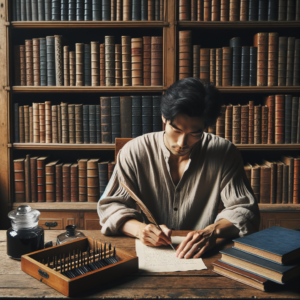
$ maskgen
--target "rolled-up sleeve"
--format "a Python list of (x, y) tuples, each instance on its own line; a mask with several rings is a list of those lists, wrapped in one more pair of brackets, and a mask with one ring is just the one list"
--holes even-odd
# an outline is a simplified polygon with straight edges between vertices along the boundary
[(247, 178), (244, 170), (242, 158), (237, 148), (232, 143), (224, 157), (224, 165), (222, 171), (221, 194), (220, 192), (221, 199), (225, 207), (216, 217), (215, 222), (221, 219), (226, 219), (239, 229), (239, 236), (244, 236), (252, 233), (258, 231), (260, 223), (260, 215), (258, 205), (255, 199), (255, 197), (250, 184)]
[(134, 168), (129, 158), (130, 154), (126, 144), (124, 148), (119, 151), (115, 168), (113, 175), (104, 193), (98, 202), (97, 210), (100, 220), (100, 224), (102, 227), (101, 232), (106, 235), (115, 235), (120, 234), (119, 229), (128, 219), (136, 219), (142, 222), (143, 220), (141, 213), (136, 208), (135, 202), (124, 188), (120, 184), (121, 180), (134, 191), (136, 191), (136, 176)]

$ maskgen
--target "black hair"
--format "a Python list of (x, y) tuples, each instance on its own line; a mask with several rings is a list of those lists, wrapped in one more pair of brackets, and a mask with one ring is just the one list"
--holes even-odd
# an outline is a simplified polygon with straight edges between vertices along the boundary
[(220, 115), (222, 102), (221, 99), (221, 95), (218, 89), (211, 83), (198, 79), (200, 78), (188, 77), (180, 80), (171, 85), (166, 91), (162, 97), (161, 106), (161, 112), (165, 119), (172, 122), (178, 114), (185, 114), (191, 117), (200, 117), (204, 119), (206, 128), (215, 125), (217, 119)]

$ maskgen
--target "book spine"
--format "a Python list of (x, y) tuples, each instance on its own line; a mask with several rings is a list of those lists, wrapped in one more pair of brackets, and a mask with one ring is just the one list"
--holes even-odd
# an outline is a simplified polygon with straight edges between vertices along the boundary
[(32, 21), (32, 11), (31, 0), (26, 0), (26, 21)]
[(45, 117), (45, 103), (39, 103), (39, 127), (40, 139), (40, 143), (45, 143), (46, 141), (46, 134)]
[(153, 117), (152, 119), (153, 127), (152, 131), (154, 132), (161, 131), (162, 129), (162, 123), (160, 106), (161, 104), (161, 96), (152, 96), (152, 105), (153, 103), (152, 109)]
[(21, 73), (20, 56), (20, 47), (22, 46), (16, 45), (18, 46), (14, 46), (14, 71), (15, 81), (14, 83), (16, 86), (21, 85)]
[(296, 0), (296, 4), (295, 15), (295, 20), (298, 21), (300, 20), (300, 1), (298, 0)]
[(210, 82), (212, 82), (215, 86), (216, 84), (216, 49), (214, 48), (212, 49), (210, 49), (210, 67), (209, 71), (210, 77)]
[(62, 143), (69, 143), (69, 132), (68, 115), (68, 104), (66, 103), (62, 103), (60, 104), (61, 110), (61, 118), (62, 136)]
[(141, 0), (141, 20), (143, 21), (147, 21), (148, 19), (148, 0)]
[[(117, 4), (116, 2), (116, 20), (118, 21), (122, 21), (122, 13), (123, 15), (122, 9), (122, 5), (123, 3), (122, 2), (124, 1), (120, 0), (116, 0)], [(142, 6), (143, 4), (143, 0), (141, 4)]]
[(55, 194), (56, 202), (61, 202), (63, 201), (62, 190), (63, 190), (62, 183), (62, 164), (56, 164), (55, 167)]
[(268, 80), (268, 86), (277, 86), (278, 82), (278, 33), (272, 32), (274, 33), (269, 33), (268, 40), (269, 45), (268, 46), (268, 77), (267, 82)]
[(267, 61), (268, 63), (268, 33), (262, 33), (262, 32), (256, 34), (254, 39), (255, 41), (253, 46), (257, 46), (257, 86), (267, 86), (267, 82), (268, 66)]
[(31, 0), (32, 14), (32, 21), (36, 21), (40, 20), (38, 18), (38, 5), (37, 0)]
[(287, 165), (283, 165), (283, 174), (282, 191), (282, 203), (284, 204), (288, 204), (288, 180), (289, 170), (289, 166)]
[(268, 142), (268, 117), (269, 111), (268, 106), (262, 106), (261, 126), (261, 143), (263, 144), (267, 144)]
[(25, 40), (25, 48), (26, 74), (26, 85), (29, 86), (33, 86), (33, 49), (32, 40)]
[(235, 144), (240, 144), (241, 142), (241, 106), (239, 105), (235, 105), (237, 106), (233, 106), (232, 123), (232, 142)]
[[(111, 117), (112, 135), (112, 143), (115, 143), (115, 138), (117, 138), (121, 137), (120, 115), (120, 97), (118, 96), (112, 96), (111, 99)], [(131, 97), (133, 97), (132, 99), (135, 97), (133, 96)]]
[(14, 21), (17, 21), (16, 11), (17, 1), (15, 0), (13, 0), (12, 5), (12, 10), (11, 8), (12, 12), (12, 19), (10, 20)]
[(90, 202), (97, 202), (99, 199), (99, 178), (98, 165), (98, 160), (94, 159), (95, 160), (89, 160), (87, 163), (87, 201)]
[(32, 103), (33, 111), (33, 143), (40, 143), (40, 132), (39, 115), (39, 103)]
[(75, 104), (75, 140), (76, 144), (82, 144), (83, 142), (83, 105), (81, 104)]
[(28, 105), (24, 105), (24, 141), (25, 143), (29, 143), (30, 138), (29, 135), (29, 107)]
[(268, 124), (268, 144), (274, 144), (275, 142), (275, 96), (273, 95), (269, 96), (268, 97), (268, 104), (267, 104), (269, 109)]
[(96, 143), (101, 143), (101, 107), (100, 105), (96, 105)]
[[(142, 38), (132, 38), (131, 41), (131, 58), (132, 82), (132, 86), (139, 86), (143, 85), (143, 68), (142, 64), (143, 60), (143, 42)], [(151, 57), (151, 61), (158, 58), (152, 56), (157, 53), (155, 51)]]
[(155, 20), (155, 0), (148, 0), (148, 21), (152, 21)]
[(68, 0), (61, 0), (61, 12), (60, 10), (61, 16), (61, 21), (68, 21)]
[[(300, 103), (298, 105), (298, 118), (297, 133), (297, 143), (300, 143)], [(300, 97), (298, 101), (300, 102), (300, 101)]]
[(70, 86), (75, 86), (76, 84), (76, 64), (75, 55), (75, 51), (70, 51), (69, 54), (69, 66), (70, 82)]
[(241, 107), (241, 144), (248, 144), (248, 139), (249, 121), (249, 105), (244, 105), (242, 106)]
[(206, 21), (211, 21), (211, 0), (203, 0), (203, 9), (204, 15), (203, 20)]
[(69, 64), (70, 66), (69, 57), (69, 46), (64, 46), (63, 49), (63, 64), (64, 78), (63, 83), (64, 81), (64, 86), (70, 86), (70, 71)]
[(285, 20), (290, 21), (294, 21), (295, 19), (295, 8), (296, 10), (295, 4), (295, 0), (287, 0), (287, 19)]
[(241, 86), (249, 86), (250, 65), (250, 47), (247, 46), (243, 46), (241, 50)]
[(259, 106), (254, 106), (254, 144), (261, 144), (261, 105), (257, 105)]
[(222, 57), (223, 55), (222, 48), (217, 48), (216, 51), (216, 86), (222, 86), (222, 69), (223, 61)]
[(84, 21), (91, 21), (93, 20), (92, 13), (92, 0), (84, 0)]
[(121, 37), (122, 51), (122, 82), (123, 86), (130, 86), (131, 84), (131, 40), (130, 36), (123, 36)]
[(75, 104), (68, 104), (68, 116), (69, 134), (69, 143), (73, 144), (76, 143), (75, 126)]
[(32, 143), (33, 143), (33, 110), (32, 106), (30, 107), (29, 108), (29, 142)]
[(278, 21), (286, 21), (287, 15), (287, 1), (285, 0), (278, 0)]
[(83, 105), (83, 140), (84, 144), (88, 144), (90, 143), (89, 136), (89, 105)]
[(225, 139), (232, 141), (232, 119), (233, 109), (232, 105), (228, 105), (226, 109), (225, 116)]
[(249, 4), (249, 0), (241, 0), (240, 5), (240, 19), (238, 20), (243, 21), (248, 21), (248, 15), (249, 7), (248, 9)]
[(158, 21), (159, 21), (160, 15), (160, 0), (155, 0), (155, 20)]
[(54, 36), (55, 40), (55, 66), (56, 84), (58, 86), (63, 86), (63, 67), (62, 48), (62, 36), (60, 35), (56, 35)]
[(61, 16), (60, 12), (61, 8), (61, 0), (52, 0), (52, 21), (59, 21), (61, 20)]
[(151, 37), (149, 36), (143, 36), (143, 78), (143, 85), (146, 86), (150, 86), (151, 84)]
[(231, 86), (232, 78), (232, 47), (223, 47), (222, 50), (223, 50), (222, 69), (222, 85), (225, 86)]
[(84, 1), (82, 0), (76, 0), (76, 21), (84, 21)]
[(286, 84), (286, 79), (287, 61), (287, 48), (288, 38), (286, 37), (279, 37), (278, 58), (278, 86), (285, 86)]
[(139, 96), (136, 95), (132, 96), (132, 137), (135, 138), (143, 134), (142, 127), (142, 96)]
[[(89, 105), (89, 140), (91, 144), (96, 144), (97, 140), (96, 133), (96, 109), (95, 105)], [(102, 141), (103, 143), (103, 140)]]
[(21, 0), (16, 0), (15, 9), (16, 13), (15, 11), (15, 17), (16, 19), (14, 20), (18, 21), (21, 21)]
[(257, 47), (250, 47), (250, 63), (249, 80), (249, 86), (256, 86), (257, 84)]
[(56, 197), (55, 188), (55, 165), (52, 165), (51, 163), (45, 166), (45, 188), (46, 202), (55, 202), (56, 200), (55, 195)]
[(153, 126), (152, 120), (153, 116), (152, 107), (153, 106), (152, 101), (152, 96), (142, 96), (142, 133), (144, 134), (152, 132)]
[(121, 137), (124, 138), (131, 138), (132, 136), (132, 111), (131, 113), (132, 107), (132, 100), (130, 96), (122, 96), (124, 97), (120, 97), (120, 113), (121, 133)]
[(276, 202), (277, 204), (281, 204), (282, 202), (282, 191), (283, 173), (283, 164), (279, 163), (277, 165), (277, 182), (276, 187), (277, 185), (276, 194)]
[(298, 107), (298, 101), (297, 97), (292, 97), (292, 95), (285, 95), (285, 114), (284, 123), (285, 135), (284, 133), (285, 140), (285, 144), (296, 143), (297, 141), (297, 127)]
[(211, 20), (214, 21), (220, 21), (220, 0), (212, 0), (211, 5)]
[(105, 44), (103, 43), (104, 44), (100, 44), (100, 59), (99, 57), (100, 63), (100, 86), (105, 86)]
[(45, 101), (45, 106), (44, 104), (45, 110), (45, 125), (46, 139), (46, 143), (51, 143), (52, 141), (52, 123), (51, 106), (51, 101)]
[(99, 180), (99, 184), (100, 196), (101, 197), (104, 192), (106, 187), (108, 183), (108, 163), (98, 163)]
[(24, 124), (24, 106), (19, 106), (19, 140), (20, 138), (19, 142), (22, 143), (26, 142), (25, 141), (25, 137)]
[(46, 43), (47, 63), (47, 85), (50, 86), (54, 86), (56, 85), (55, 74), (55, 40), (54, 36), (47, 36), (46, 39)]
[(193, 45), (193, 77), (199, 78), (200, 74), (200, 45)]
[(122, 86), (122, 57), (121, 44), (115, 44), (115, 86)]
[(236, 46), (232, 47), (232, 86), (240, 86), (241, 84), (241, 46), (235, 47)]
[(41, 41), (37, 38), (32, 40), (33, 48), (33, 82), (34, 86), (40, 86), (40, 48), (39, 41)]
[(27, 21), (26, 18), (26, 0), (20, 0), (20, 11), (21, 21)]
[(288, 37), (287, 52), (287, 60), (286, 79), (286, 86), (292, 86), (293, 84), (294, 63), (295, 42), (295, 37)]
[(141, 1), (139, 0), (132, 0), (132, 21), (140, 21), (141, 19)]
[(210, 81), (210, 49), (208, 48), (200, 48), (200, 79), (201, 79), (208, 82)]
[[(111, 0), (102, 0), (102, 21), (111, 21)], [(123, 3), (125, 3), (125, 0), (123, 0)]]
[(19, 159), (17, 159), (13, 161), (14, 163), (14, 199), (16, 203), (25, 202), (25, 173), (24, 158), (23, 160)]
[(25, 164), (25, 201), (27, 202), (31, 202), (31, 183), (30, 179), (31, 179), (30, 160), (30, 155), (26, 155)]
[(267, 21), (268, 19), (268, 4), (269, 0), (259, 0), (258, 5), (258, 21)]
[(259, 202), (260, 204), (260, 167), (255, 167), (251, 169), (251, 185), (255, 198), (258, 204)]
[(62, 196), (63, 202), (69, 202), (71, 201), (70, 196), (71, 196), (70, 185), (70, 164), (63, 164), (62, 169)]
[(92, 41), (91, 44), (91, 85), (94, 86), (99, 86), (100, 74), (100, 70), (99, 68), (100, 64), (100, 60), (99, 62), (100, 56), (99, 51), (100, 49), (99, 42), (95, 41)]
[(78, 164), (72, 164), (70, 170), (70, 194), (71, 202), (78, 202), (79, 198), (78, 200)]
[(58, 143), (58, 128), (57, 111), (57, 105), (52, 105), (51, 109), (52, 111), (52, 143)]
[(45, 21), (51, 21), (52, 19), (52, 0), (45, 0)]
[(43, 160), (39, 160), (38, 158), (37, 163), (37, 190), (38, 202), (45, 202), (46, 198), (45, 191), (45, 161)]
[(68, 3), (68, 20), (71, 21), (76, 21), (76, 0), (69, 0)]
[(61, 116), (61, 106), (59, 105), (57, 105), (57, 116), (58, 132), (58, 143), (62, 143), (62, 123), (61, 119), (62, 121)]
[(259, 168), (261, 169), (260, 178), (260, 203), (264, 203), (269, 204), (270, 202), (270, 197), (271, 179), (271, 168), (261, 166), (263, 167)]
[(268, 21), (278, 21), (278, 0), (268, 0)]
[(284, 95), (275, 95), (275, 144), (283, 144), (284, 142), (284, 104), (285, 106), (284, 99)]
[(230, 0), (229, 7), (229, 21), (239, 21), (240, 7), (240, 1), (238, 0)]
[(191, 59), (192, 55), (192, 32), (191, 30), (187, 30), (185, 31), (179, 31), (179, 80), (184, 78), (191, 77), (192, 73), (192, 63)]
[(112, 135), (111, 116), (111, 97), (100, 97), (101, 113), (101, 135), (102, 143), (106, 144), (111, 143), (112, 143)]
[(84, 44), (82, 43), (77, 43), (75, 44), (76, 64), (76, 86), (84, 86)]
[(191, 13), (190, 20), (193, 21), (197, 21), (197, 0), (191, 0)]
[(216, 125), (216, 135), (220, 137), (225, 138), (225, 121), (226, 107), (224, 104), (221, 108), (220, 116), (218, 117)]
[(85, 86), (91, 86), (91, 45), (89, 44), (84, 44), (84, 80)]
[(294, 174), (293, 191), (293, 204), (299, 204), (300, 190), (300, 158), (295, 158), (294, 161)]
[(47, 58), (46, 43), (46, 39), (44, 38), (39, 38), (40, 56), (39, 54), (40, 62), (40, 85), (42, 86), (46, 86), (47, 84)]
[(229, 1), (227, 0), (220, 0), (221, 3), (220, 8), (220, 21), (229, 21)]
[(37, 159), (36, 157), (34, 158), (31, 157), (30, 160), (30, 174), (31, 192), (31, 202), (36, 202), (38, 201), (37, 196)]
[(14, 141), (15, 143), (19, 143), (20, 142), (19, 131), (19, 105), (18, 103), (14, 103)]
[[(151, 86), (158, 86), (163, 85), (162, 71), (163, 69), (163, 41), (162, 36), (152, 36), (151, 39)], [(191, 59), (190, 62), (191, 64)]]
[(102, 6), (101, 1), (97, 0), (92, 0), (92, 20), (95, 21), (101, 21), (102, 17), (102, 13), (101, 10)]
[[(295, 42), (294, 60), (293, 81), (293, 86), (300, 86), (300, 39), (296, 39)], [(299, 7), (300, 5), (300, 0), (299, 2)]]
[(78, 161), (78, 186), (79, 198), (79, 202), (86, 202), (87, 200), (87, 161), (82, 159)]
[(105, 36), (105, 85), (108, 86), (114, 86), (115, 82), (115, 47), (114, 36)]

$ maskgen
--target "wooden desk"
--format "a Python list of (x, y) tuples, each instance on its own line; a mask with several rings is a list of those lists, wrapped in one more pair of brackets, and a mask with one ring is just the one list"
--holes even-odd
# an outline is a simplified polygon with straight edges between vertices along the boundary
[[(203, 258), (208, 270), (166, 273), (139, 273), (121, 279), (78, 296), (82, 298), (123, 299), (155, 299), (159, 298), (170, 299), (185, 299), (189, 298), (198, 299), (251, 299), (255, 298), (264, 299), (300, 299), (300, 289), (299, 285), (295, 284), (289, 287), (279, 287), (276, 292), (269, 293), (265, 293), (237, 282), (218, 275), (212, 271), (212, 263), (220, 257), (218, 251), (227, 247), (232, 246), (232, 242), (220, 241), (216, 248), (205, 254)], [(20, 262), (8, 258), (6, 251), (6, 231), (0, 231), (0, 298), (38, 298), (42, 297), (51, 298), (66, 298), (65, 296), (21, 271)], [(126, 237), (122, 236), (118, 237), (105, 237), (98, 231), (83, 231), (86, 236), (100, 238), (105, 241), (110, 241), (118, 247), (128, 251), (135, 252), (135, 243), (133, 238)], [(56, 236), (64, 231), (59, 230), (45, 230), (45, 242), (56, 240)], [(185, 232), (174, 231), (174, 235), (185, 235)]]

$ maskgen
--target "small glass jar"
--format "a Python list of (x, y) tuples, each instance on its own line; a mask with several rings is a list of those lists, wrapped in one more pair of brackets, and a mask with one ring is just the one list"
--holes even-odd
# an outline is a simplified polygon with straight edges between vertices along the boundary
[(57, 240), (56, 244), (58, 245), (75, 240), (81, 238), (85, 237), (85, 235), (81, 232), (76, 230), (76, 225), (69, 225), (67, 226), (66, 227), (66, 232), (63, 233), (57, 236)]
[(17, 209), (12, 211), (8, 213), (8, 216), (11, 220), (12, 227), (7, 230), (7, 255), (11, 258), (18, 260), (21, 260), (21, 256), (25, 254), (39, 250), (44, 248), (44, 229), (38, 225), (40, 213), (38, 210), (34, 210), (28, 205), (20, 205)]

